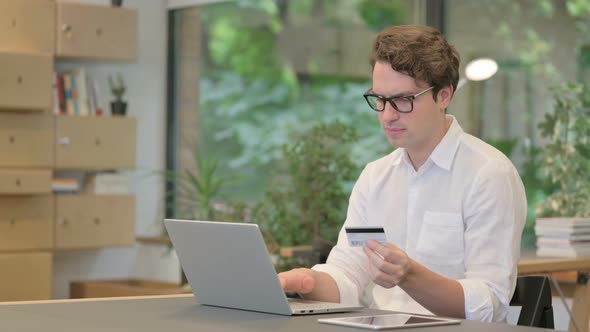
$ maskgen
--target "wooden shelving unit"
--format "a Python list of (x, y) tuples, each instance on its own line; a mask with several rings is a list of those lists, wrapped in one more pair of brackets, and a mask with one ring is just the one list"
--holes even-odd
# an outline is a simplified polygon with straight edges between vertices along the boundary
[(136, 58), (137, 46), (137, 12), (132, 9), (61, 2), (50, 0), (2, 0), (0, 4), (0, 23), (4, 28), (0, 29), (0, 135), (0, 268), (0, 301), (51, 299), (52, 257), (56, 250), (70, 250), (134, 245), (135, 241), (135, 199), (133, 195), (53, 194), (51, 184), (54, 171), (61, 170), (94, 171), (135, 168), (136, 122), (133, 118), (59, 116), (53, 115), (53, 97), (54, 63), (56, 59), (87, 59), (129, 62)]

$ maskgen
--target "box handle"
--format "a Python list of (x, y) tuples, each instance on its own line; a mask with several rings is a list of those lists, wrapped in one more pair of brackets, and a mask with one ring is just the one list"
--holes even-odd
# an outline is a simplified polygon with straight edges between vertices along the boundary
[(58, 225), (59, 225), (63, 227), (67, 227), (69, 223), (67, 219), (65, 218), (60, 218), (58, 221)]
[(70, 144), (70, 140), (69, 137), (61, 137), (58, 141), (59, 144), (62, 145), (68, 145)]
[(73, 34), (73, 28), (70, 24), (64, 23), (62, 26), (62, 33), (63, 31), (67, 39), (71, 39), (71, 38)]

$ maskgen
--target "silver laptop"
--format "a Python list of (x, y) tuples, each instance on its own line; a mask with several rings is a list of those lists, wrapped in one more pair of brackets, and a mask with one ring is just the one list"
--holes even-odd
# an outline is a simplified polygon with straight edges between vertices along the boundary
[(255, 224), (214, 222), (165, 219), (164, 223), (188, 281), (196, 298), (201, 304), (215, 306), (287, 315), (298, 315), (359, 310), (363, 307), (354, 307), (333, 303), (288, 299), (283, 291), (259, 229)]

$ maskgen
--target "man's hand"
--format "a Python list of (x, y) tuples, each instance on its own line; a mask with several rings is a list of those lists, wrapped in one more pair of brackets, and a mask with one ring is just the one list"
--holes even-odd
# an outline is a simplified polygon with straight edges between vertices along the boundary
[(369, 240), (363, 249), (368, 258), (368, 262), (369, 273), (373, 282), (385, 288), (391, 288), (396, 286), (403, 282), (409, 274), (411, 265), (411, 260), (406, 253), (394, 245), (389, 242), (386, 246), (374, 240)]
[(312, 292), (315, 286), (316, 282), (315, 275), (317, 272), (310, 269), (301, 268), (283, 272), (278, 274), (279, 279), (282, 287), (284, 291), (289, 292), (296, 292), (303, 295)]
[(338, 287), (336, 283), (332, 277), (327, 273), (305, 268), (300, 268), (277, 274), (284, 292), (296, 292), (304, 296), (305, 299), (311, 300), (340, 303), (340, 297)]

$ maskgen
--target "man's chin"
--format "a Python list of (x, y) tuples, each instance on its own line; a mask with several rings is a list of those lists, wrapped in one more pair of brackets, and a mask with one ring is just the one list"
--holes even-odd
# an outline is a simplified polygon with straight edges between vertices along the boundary
[(404, 146), (405, 145), (403, 140), (395, 138), (389, 137), (387, 137), (390, 144), (391, 145), (396, 148), (403, 148)]

